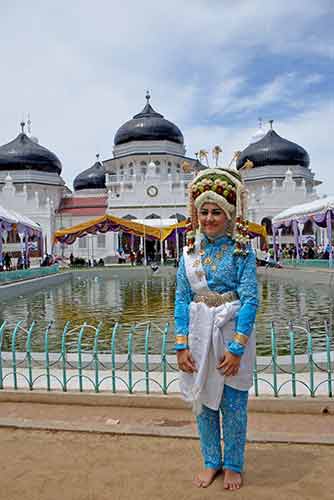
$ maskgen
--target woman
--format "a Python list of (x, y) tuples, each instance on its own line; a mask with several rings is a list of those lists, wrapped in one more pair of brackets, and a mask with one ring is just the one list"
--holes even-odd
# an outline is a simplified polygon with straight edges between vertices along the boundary
[[(255, 354), (255, 336), (252, 332), (256, 314), (257, 302), (256, 264), (255, 255), (248, 242), (247, 226), (244, 221), (246, 193), (239, 174), (235, 171), (227, 169), (206, 169), (195, 178), (190, 187), (189, 195), (192, 231), (188, 236), (188, 246), (184, 248), (177, 276), (177, 285), (175, 307), (175, 325), (177, 360), (180, 371), (180, 389), (185, 400), (191, 403), (196, 415), (205, 470), (197, 475), (194, 482), (199, 487), (208, 487), (220, 471), (224, 471), (224, 489), (234, 490), (241, 488), (247, 427), (247, 413), (248, 391), (252, 385), (252, 370)], [(219, 409), (223, 415), (224, 457), (222, 461)]]

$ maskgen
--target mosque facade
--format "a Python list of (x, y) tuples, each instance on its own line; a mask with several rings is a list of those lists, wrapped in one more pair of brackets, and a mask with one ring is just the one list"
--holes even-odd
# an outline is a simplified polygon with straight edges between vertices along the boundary
[[(164, 227), (187, 218), (188, 187), (195, 174), (204, 167), (198, 160), (187, 156), (182, 131), (151, 106), (149, 93), (143, 110), (121, 126), (115, 134), (112, 158), (101, 161), (98, 155), (94, 164), (75, 178), (72, 192), (61, 177), (62, 165), (56, 155), (38, 143), (37, 139), (25, 133), (23, 123), (21, 132), (14, 140), (0, 147), (0, 205), (13, 209), (40, 224), (45, 238), (44, 251), (57, 253), (66, 256), (73, 255), (90, 260), (102, 258), (113, 260), (120, 248), (137, 250), (143, 248), (144, 240), (121, 233), (89, 235), (79, 239), (71, 246), (52, 245), (52, 236), (55, 230), (73, 226), (108, 213), (115, 216), (157, 227)], [(309, 156), (304, 148), (278, 135), (271, 123), (270, 130), (264, 131), (261, 125), (249, 144), (239, 155), (235, 165), (244, 179), (249, 192), (248, 209), (248, 218), (259, 224), (265, 224), (270, 236), (272, 218), (281, 211), (294, 205), (311, 201), (317, 198), (316, 187), (319, 183), (311, 170)], [(161, 252), (160, 242), (147, 242), (149, 252)], [(4, 242), (9, 252), (21, 245), (20, 241), (9, 241)], [(292, 236), (288, 233), (280, 235), (283, 243), (291, 241)], [(251, 169), (242, 168), (247, 159), (253, 164)], [(164, 251), (172, 250), (165, 242)], [(178, 245), (183, 246), (182, 235)], [(304, 227), (306, 233), (313, 229)]]

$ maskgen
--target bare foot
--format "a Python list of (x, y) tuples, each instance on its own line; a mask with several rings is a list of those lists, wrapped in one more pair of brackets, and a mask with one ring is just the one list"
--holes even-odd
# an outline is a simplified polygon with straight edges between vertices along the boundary
[(224, 469), (224, 488), (228, 490), (235, 490), (239, 489), (242, 485), (242, 478), (241, 474), (236, 472), (229, 469)]
[(221, 469), (206, 468), (196, 476), (194, 480), (194, 484), (198, 487), (206, 488), (213, 482), (216, 477), (221, 471)]

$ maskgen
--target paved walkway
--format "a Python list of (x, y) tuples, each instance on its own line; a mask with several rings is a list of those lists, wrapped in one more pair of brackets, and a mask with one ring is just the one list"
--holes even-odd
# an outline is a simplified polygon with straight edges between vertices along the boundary
[(217, 500), (229, 495), (234, 499), (279, 500), (309, 500), (313, 499), (332, 500), (334, 488), (333, 464), (334, 458), (334, 448), (329, 446), (280, 444), (248, 444), (246, 453), (247, 467), (244, 487), (238, 492), (224, 492), (221, 476), (208, 490), (198, 489), (192, 485), (192, 478), (199, 468), (201, 460), (197, 441), (187, 439), (107, 435), (85, 433), (0, 429), (2, 461), (0, 500), (167, 500), (176, 499), (181, 500), (204, 499)]
[[(150, 396), (75, 395), (0, 392), (0, 434), (2, 458), (2, 478), (0, 490), (0, 500), (123, 500), (220, 499), (224, 495), (231, 495), (236, 499), (269, 500), (274, 496), (279, 500), (333, 499), (334, 483), (333, 467), (334, 453), (334, 401), (323, 399), (278, 400), (274, 399), (252, 400), (250, 407), (258, 411), (250, 411), (245, 484), (240, 492), (223, 492), (222, 476), (207, 490), (199, 490), (192, 485), (192, 478), (200, 467), (201, 461), (193, 416), (189, 409), (185, 409), (179, 398)], [(276, 408), (276, 413), (267, 412)]]

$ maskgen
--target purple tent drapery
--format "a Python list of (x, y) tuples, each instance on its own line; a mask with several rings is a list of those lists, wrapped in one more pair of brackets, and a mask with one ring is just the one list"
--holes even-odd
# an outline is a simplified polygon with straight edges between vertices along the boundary
[(331, 210), (328, 210), (327, 214), (326, 215), (326, 219), (327, 233), (329, 249), (329, 257), (330, 267), (332, 264), (333, 256), (332, 237), (332, 215)]
[(277, 251), (276, 238), (276, 228), (273, 227), (273, 232), (272, 230), (273, 236), (273, 242), (274, 258), (276, 262), (278, 259)]

